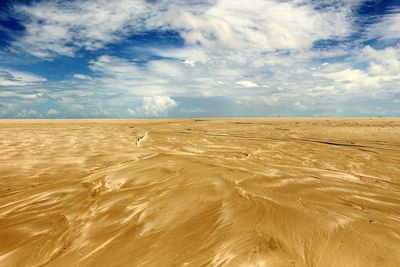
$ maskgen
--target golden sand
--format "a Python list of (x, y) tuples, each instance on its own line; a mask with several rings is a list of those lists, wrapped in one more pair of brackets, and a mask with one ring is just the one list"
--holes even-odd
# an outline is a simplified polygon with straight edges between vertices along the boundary
[(4, 120), (0, 122), (0, 266), (358, 266), (400, 266), (400, 119), (213, 119), (195, 120), (106, 120), (24, 121)]

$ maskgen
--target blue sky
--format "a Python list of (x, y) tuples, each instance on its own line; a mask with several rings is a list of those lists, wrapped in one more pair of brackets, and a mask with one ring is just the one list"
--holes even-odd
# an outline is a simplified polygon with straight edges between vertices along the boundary
[(104, 0), (56, 1), (10, 1), (2, 0), (0, 4), (0, 118), (163, 117), (232, 117), (257, 116), (400, 116), (400, 0), (374, 1), (348, 0), (174, 0), (131, 0), (109, 1)]

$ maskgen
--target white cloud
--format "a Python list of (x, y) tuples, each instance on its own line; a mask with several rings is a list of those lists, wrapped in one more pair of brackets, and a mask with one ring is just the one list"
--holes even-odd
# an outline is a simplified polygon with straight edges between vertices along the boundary
[(183, 108), (178, 111), (181, 113), (205, 113), (209, 112), (205, 109), (197, 107), (193, 107), (189, 108)]
[(182, 76), (183, 72), (182, 68), (181, 63), (167, 60), (156, 60), (148, 62), (147, 66), (150, 71), (154, 72), (159, 75), (175, 77)]
[(0, 97), (15, 98), (17, 98), (25, 100), (34, 100), (43, 99), (45, 96), (46, 95), (42, 92), (30, 92), (12, 91), (0, 91)]
[(383, 16), (383, 18), (377, 23), (371, 26), (368, 30), (368, 35), (369, 38), (390, 39), (400, 39), (400, 10), (394, 10), (393, 13)]
[[(325, 65), (320, 71), (315, 73), (314, 76), (320, 76), (335, 81), (336, 87), (340, 86), (348, 90), (352, 90), (363, 89), (364, 91), (370, 88), (394, 88), (400, 84), (400, 47), (389, 47), (379, 50), (367, 46), (358, 51), (356, 51), (355, 62), (368, 64), (367, 69), (360, 69), (352, 67), (346, 64), (335, 64)], [(325, 86), (319, 86), (322, 88), (333, 88), (326, 84)]]
[[(121, 41), (125, 36), (145, 32), (170, 30), (179, 34), (186, 43), (182, 46), (165, 47), (154, 44), (142, 46), (123, 47), (123, 52), (105, 54), (90, 61), (88, 66), (92, 74), (75, 73), (70, 79), (55, 83), (33, 75), (23, 77), (16, 72), (0, 72), (0, 86), (25, 87), (0, 92), (0, 96), (13, 101), (48, 98), (60, 105), (53, 108), (63, 112), (67, 110), (73, 114), (122, 114), (154, 116), (164, 115), (179, 104), (168, 95), (181, 99), (193, 97), (220, 97), (241, 105), (256, 106), (269, 111), (281, 108), (300, 111), (300, 104), (312, 108), (310, 99), (316, 99), (324, 108), (331, 99), (359, 98), (374, 94), (383, 98), (399, 88), (399, 46), (384, 49), (360, 48), (344, 43), (333, 48), (310, 49), (316, 41), (328, 39), (340, 40), (354, 32), (352, 10), (361, 0), (344, 1), (334, 0), (313, 1), (299, 0), (261, 0), (247, 1), (235, 0), (157, 1), (127, 0), (115, 1), (97, 0), (68, 2), (57, 0), (43, 2), (35, 1), (30, 5), (20, 5), (16, 8), (27, 31), (14, 39), (13, 49), (21, 49), (41, 58), (52, 58), (59, 55), (74, 56), (78, 51), (104, 49), (104, 53), (108, 53), (107, 45)], [(396, 13), (385, 17), (369, 30), (374, 38), (389, 39), (397, 35)], [(208, 104), (196, 104), (197, 108), (183, 107), (179, 112), (201, 112), (209, 109)], [(44, 82), (51, 88), (46, 94), (33, 91)], [(256, 90), (244, 90), (237, 87), (256, 88)], [(320, 5), (332, 5), (328, 8), (316, 8)], [(128, 51), (135, 51), (131, 58)], [(132, 109), (132, 103), (138, 106)]]
[(378, 75), (385, 76), (389, 78), (388, 76), (395, 76), (392, 78), (399, 78), (400, 72), (400, 46), (394, 47), (388, 47), (381, 50), (377, 50), (367, 45), (362, 51), (361, 55), (362, 55), (364, 60), (369, 60), (369, 66), (368, 71), (373, 75)]
[(167, 96), (146, 96), (148, 97), (144, 97), (142, 102), (142, 106), (140, 110), (141, 113), (147, 116), (159, 116), (164, 114), (169, 110), (174, 108), (178, 106), (178, 105), (175, 100)]
[(104, 0), (88, 1), (76, 1), (68, 2), (57, 0), (59, 1), (47, 1), (39, 2), (29, 5), (19, 5), (15, 7), (16, 11), (23, 15), (26, 34), (14, 43), (15, 46), (25, 50), (33, 55), (46, 58), (50, 58), (56, 55), (73, 56), (80, 47), (89, 50), (95, 50), (103, 47), (109, 43), (115, 42), (121, 39), (127, 31), (137, 28), (141, 28), (141, 20), (144, 15), (149, 13), (145, 1), (137, 0), (133, 1), (127, 0), (121, 0), (117, 2)]
[(17, 117), (36, 117), (38, 116), (38, 112), (36, 110), (32, 109), (24, 109), (20, 111), (17, 115)]
[(6, 69), (0, 69), (0, 87), (18, 87), (29, 86), (42, 82), (46, 81), (46, 79), (42, 77), (28, 73)]
[(133, 63), (128, 61), (128, 60), (116, 57), (112, 57), (107, 55), (103, 55), (95, 60), (90, 61), (89, 67), (92, 71), (96, 71), (101, 72), (109, 76), (126, 77), (128, 76), (132, 78), (140, 72), (140, 68)]
[[(73, 56), (78, 49), (96, 50), (108, 44), (120, 41), (127, 34), (149, 30), (170, 29), (179, 32), (187, 45), (192, 46), (189, 50), (199, 46), (209, 51), (227, 54), (226, 48), (237, 50), (246, 49), (259, 52), (272, 51), (285, 49), (294, 50), (302, 50), (310, 48), (316, 40), (347, 36), (352, 30), (352, 23), (349, 17), (351, 11), (349, 7), (358, 1), (349, 1), (342, 5), (335, 5), (329, 9), (321, 10), (316, 8), (313, 2), (295, 0), (289, 1), (267, 0), (254, 0), (250, 2), (238, 0), (227, 0), (186, 2), (182, 1), (162, 1), (128, 0), (112, 1), (102, 0), (66, 2), (59, 0), (48, 2), (39, 2), (28, 5), (18, 5), (15, 9), (22, 15), (23, 23), (27, 30), (25, 34), (14, 42), (14, 46), (39, 57), (50, 58), (58, 55)], [(204, 56), (193, 59), (184, 59), (188, 62), (204, 61)]]
[(86, 75), (80, 74), (75, 74), (74, 73), (73, 78), (81, 80), (91, 80), (92, 78)]
[(245, 80), (241, 81), (236, 82), (236, 84), (246, 88), (255, 88), (260, 86), (258, 84), (251, 81)]
[(336, 81), (341, 82), (356, 81), (366, 79), (368, 75), (362, 71), (357, 69), (346, 69), (340, 71), (326, 74), (325, 77), (332, 79)]
[(186, 65), (193, 67), (197, 64), (200, 63), (206, 63), (209, 59), (204, 50), (199, 47), (184, 47), (186, 48), (172, 49), (153, 49), (155, 50), (151, 51), (160, 56), (170, 58), (175, 58), (179, 59)]
[(339, 84), (341, 84), (345, 89), (350, 90), (354, 90), (364, 88), (368, 89), (369, 88), (375, 88), (380, 86), (379, 77), (374, 77), (369, 75), (365, 72), (361, 70), (357, 69), (348, 68), (348, 69), (341, 70), (336, 72), (329, 73), (322, 75), (322, 76), (332, 80)]
[(118, 93), (125, 92), (135, 96), (158, 95), (189, 95), (199, 95), (207, 93), (208, 91), (217, 92), (215, 88), (218, 79), (228, 78), (233, 79), (238, 73), (223, 69), (213, 70), (202, 64), (191, 67), (188, 67), (178, 59), (172, 59), (154, 60), (139, 64), (133, 61), (121, 58), (104, 55), (96, 59), (91, 61), (89, 67), (93, 71), (97, 74), (91, 77), (91, 87), (95, 86), (97, 91), (104, 91)]
[(266, 97), (262, 97), (261, 100), (262, 104), (270, 107), (275, 105), (279, 103), (280, 99), (281, 98), (277, 95), (273, 95)]
[(170, 63), (166, 62), (155, 63), (151, 61), (144, 65), (140, 66), (133, 62), (126, 59), (105, 55), (103, 55), (95, 60), (90, 61), (89, 68), (97, 74), (96, 77), (91, 77), (92, 81), (95, 85), (97, 89), (109, 92), (128, 92), (133, 95), (140, 96), (149, 95), (149, 93), (153, 95), (164, 94), (169, 90), (168, 87), (169, 86), (168, 77), (175, 74), (179, 76), (179, 69), (175, 69), (172, 65), (171, 70), (167, 69)]
[(55, 109), (50, 109), (47, 111), (47, 115), (49, 116), (53, 116), (59, 114), (59, 111)]
[(76, 110), (80, 111), (85, 110), (85, 107), (83, 105), (79, 104), (73, 104), (72, 107), (73, 110)]
[(298, 109), (303, 110), (307, 108), (304, 104), (299, 101), (297, 101), (294, 103), (294, 107)]
[(137, 114), (135, 110), (130, 108), (128, 108), (127, 111), (128, 114), (131, 115), (136, 115)]
[(193, 45), (200, 44), (207, 47), (221, 46), (233, 49), (255, 49), (259, 51), (273, 51), (279, 49), (303, 49), (311, 47), (312, 43), (317, 40), (331, 38), (335, 36), (346, 36), (350, 31), (350, 24), (347, 18), (348, 10), (344, 8), (337, 8), (333, 10), (317, 11), (311, 4), (304, 1), (288, 1), (256, 0), (249, 2), (237, 0), (219, 0), (210, 5), (195, 8), (185, 7), (177, 12), (174, 7), (160, 14), (161, 20), (157, 15), (155, 18), (159, 24), (167, 22), (171, 28), (179, 30), (187, 43)]

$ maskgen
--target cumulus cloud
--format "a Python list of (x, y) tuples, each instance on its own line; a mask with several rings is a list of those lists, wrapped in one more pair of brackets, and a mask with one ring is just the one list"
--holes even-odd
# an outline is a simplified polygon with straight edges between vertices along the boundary
[(48, 110), (47, 113), (48, 116), (54, 116), (60, 113), (59, 112), (59, 111), (55, 109), (52, 109), (52, 108)]
[(389, 47), (382, 49), (375, 49), (370, 46), (366, 46), (353, 58), (359, 63), (366, 63), (368, 67), (365, 69), (356, 68), (341, 64), (334, 64), (330, 66), (326, 65), (323, 67), (327, 67), (325, 71), (323, 70), (319, 73), (314, 74), (314, 76), (321, 76), (335, 81), (336, 85), (339, 85), (346, 89), (353, 90), (361, 89), (366, 90), (369, 88), (381, 88), (386, 87), (386, 89), (396, 87), (400, 82), (400, 47)]
[(165, 114), (169, 110), (174, 108), (178, 106), (178, 105), (175, 100), (171, 98), (168, 96), (146, 96), (148, 97), (144, 97), (142, 102), (142, 106), (140, 110), (141, 113), (147, 116), (159, 116)]
[(260, 86), (258, 84), (251, 81), (245, 80), (241, 81), (236, 82), (236, 84), (246, 88), (255, 88)]
[(339, 71), (326, 74), (325, 77), (332, 79), (339, 82), (344, 82), (353, 81), (364, 80), (366, 77), (367, 79), (367, 74), (364, 72), (360, 70), (356, 69), (346, 69)]
[(362, 51), (361, 55), (363, 56), (363, 59), (369, 61), (369, 66), (368, 70), (371, 74), (384, 76), (388, 79), (393, 78), (399, 78), (400, 70), (400, 46), (394, 47), (388, 47), (384, 49), (378, 50), (373, 48), (367, 45)]
[[(388, 47), (398, 36), (397, 12), (393, 11), (365, 30), (369, 34), (361, 38), (376, 38), (384, 41), (383, 46), (363, 47), (353, 34), (358, 28), (354, 11), (361, 0), (340, 1), (336, 0), (311, 1), (301, 0), (261, 0), (247, 1), (235, 0), (157, 1), (135, 0), (108, 1), (104, 0), (56, 1), (33, 1), (28, 4), (18, 4), (14, 9), (26, 30), (14, 36), (10, 49), (16, 53), (22, 51), (46, 60), (61, 56), (78, 56), (85, 60), (89, 57), (88, 72), (80, 73), (81, 69), (74, 74), (66, 74), (64, 80), (55, 82), (32, 74), (0, 69), (0, 86), (5, 87), (0, 93), (1, 100), (13, 102), (13, 113), (18, 113), (24, 107), (27, 114), (31, 107), (27, 102), (48, 101), (46, 107), (50, 106), (61, 113), (68, 111), (71, 115), (116, 116), (122, 115), (137, 116), (160, 116), (168, 114), (182, 102), (180, 112), (193, 113), (209, 110), (210, 105), (221, 106), (218, 101), (226, 101), (227, 109), (241, 106), (243, 110), (256, 110), (265, 115), (277, 114), (286, 109), (298, 112), (315, 108), (325, 109), (336, 100), (345, 102), (370, 96), (391, 97), (398, 90), (400, 69), (399, 45)], [(147, 39), (135, 38), (149, 32), (156, 38), (166, 37), (168, 45), (148, 44)], [(181, 101), (188, 98), (206, 99), (200, 104), (192, 100), (192, 107)], [(179, 39), (179, 46), (174, 42), (168, 43), (171, 36)], [(86, 52), (100, 50), (88, 57)], [(118, 51), (109, 44), (117, 44)], [(243, 90), (242, 88), (258, 88), (254, 90)], [(125, 37), (134, 36), (125, 42)], [(105, 53), (93, 58), (97, 53)], [(38, 88), (46, 88), (45, 93)]]
[(363, 88), (375, 88), (380, 86), (379, 79), (378, 77), (369, 76), (368, 73), (358, 69), (349, 68), (335, 72), (324, 74), (322, 76), (332, 80), (339, 84), (344, 88), (348, 90), (355, 90)]

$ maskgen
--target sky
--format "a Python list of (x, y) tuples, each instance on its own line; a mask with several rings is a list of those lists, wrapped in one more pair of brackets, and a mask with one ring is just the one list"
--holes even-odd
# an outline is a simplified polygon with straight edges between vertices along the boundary
[(355, 117), (400, 116), (400, 0), (202, 0), (68, 0), (26, 0), (14, 1), (0, 0), (0, 118), (120, 118), (171, 117), (272, 117), (280, 116), (323, 117)]

